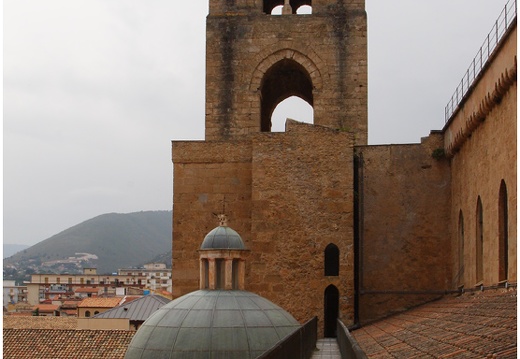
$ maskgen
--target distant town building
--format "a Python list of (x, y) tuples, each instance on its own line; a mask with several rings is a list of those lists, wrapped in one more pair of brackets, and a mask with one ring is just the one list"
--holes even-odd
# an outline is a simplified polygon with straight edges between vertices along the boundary
[(3, 300), (4, 310), (8, 310), (16, 304), (20, 302), (27, 302), (27, 286), (16, 286), (14, 280), (3, 280)]
[[(111, 275), (98, 275), (96, 268), (83, 268), (83, 274), (66, 274), (44, 273), (31, 275), (31, 281), (26, 283), (26, 301), (33, 306), (46, 301), (63, 301), (76, 298), (111, 297), (129, 295), (141, 295), (157, 291), (171, 293), (172, 289), (171, 272), (164, 263), (151, 263), (142, 268), (121, 269)], [(4, 288), (4, 303), (6, 303), (6, 292)], [(15, 296), (14, 286), (12, 292)], [(7, 300), (11, 300), (10, 296)]]
[(171, 269), (167, 269), (166, 265), (163, 263), (150, 263), (144, 265), (144, 268), (129, 268), (119, 269), (118, 272), (119, 275), (130, 275), (142, 277), (142, 276), (146, 277), (145, 287), (153, 291), (164, 290), (171, 293), (172, 291), (172, 274)]

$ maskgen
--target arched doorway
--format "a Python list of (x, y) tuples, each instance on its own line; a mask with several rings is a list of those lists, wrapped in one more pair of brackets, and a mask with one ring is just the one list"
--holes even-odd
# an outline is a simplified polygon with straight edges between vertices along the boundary
[(476, 268), (476, 279), (477, 283), (483, 281), (484, 269), (483, 257), (484, 253), (484, 233), (483, 208), (482, 203), (480, 195), (477, 200), (476, 223), (476, 262), (475, 260)]
[(337, 319), (339, 315), (339, 292), (337, 288), (333, 285), (329, 285), (325, 290), (324, 297), (324, 337), (337, 337)]
[(509, 252), (508, 243), (508, 212), (507, 189), (504, 179), (501, 182), (499, 193), (499, 209), (498, 213), (499, 217), (499, 256), (498, 260), (499, 264), (499, 281), (503, 281), (508, 279), (508, 250)]

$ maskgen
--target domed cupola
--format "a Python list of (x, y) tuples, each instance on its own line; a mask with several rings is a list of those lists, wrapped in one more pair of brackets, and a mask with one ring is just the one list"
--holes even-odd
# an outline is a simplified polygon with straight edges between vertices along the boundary
[(133, 337), (125, 355), (125, 359), (180, 358), (204, 359), (211, 358), (248, 359), (257, 358), (275, 346), (286, 337), (302, 326), (288, 312), (261, 296), (244, 290), (245, 255), (247, 251), (239, 234), (227, 226), (225, 216), (219, 216), (221, 225), (207, 234), (199, 250), (201, 269), (201, 289), (182, 296), (163, 306), (147, 319)]
[(220, 225), (208, 233), (205, 237), (199, 250), (200, 266), (200, 289), (211, 289), (209, 290), (222, 289), (228, 290), (237, 289), (244, 290), (245, 266), (244, 258), (247, 252), (243, 240), (237, 232), (227, 226), (227, 217), (224, 215), (218, 215)]
[(210, 231), (206, 236), (200, 248), (202, 250), (234, 249), (241, 250), (245, 249), (245, 246), (239, 234), (231, 228), (225, 225), (219, 225), (219, 226)]

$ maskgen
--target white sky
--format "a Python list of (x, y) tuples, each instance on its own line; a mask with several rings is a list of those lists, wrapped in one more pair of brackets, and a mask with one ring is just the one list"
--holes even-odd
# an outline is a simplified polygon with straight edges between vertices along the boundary
[[(172, 209), (172, 185), (171, 140), (204, 138), (204, 109), (205, 23), (208, 1), (136, 0), (4, 0), (3, 152), (4, 193), (3, 222), (5, 243), (33, 244), (92, 217), (105, 213)], [(505, 4), (506, 0), (366, 0), (369, 43), (369, 142), (373, 144), (418, 142), (433, 129), (441, 129), (444, 123), (444, 107)], [(282, 116), (299, 119), (299, 110)]]

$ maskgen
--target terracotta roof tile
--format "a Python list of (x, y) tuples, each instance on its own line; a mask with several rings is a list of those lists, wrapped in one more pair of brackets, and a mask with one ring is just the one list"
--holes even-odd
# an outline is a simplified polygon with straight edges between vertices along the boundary
[(359, 345), (369, 358), (386, 358), (390, 357), (407, 358), (434, 357), (439, 358), (463, 358), (486, 357), (491, 354), (501, 358), (516, 358), (516, 303), (517, 297), (516, 290), (492, 290), (483, 292), (469, 293), (456, 297), (447, 297), (363, 327), (352, 332)]
[(117, 297), (107, 298), (102, 298), (96, 297), (94, 298), (86, 298), (78, 304), (78, 308), (83, 307), (109, 308), (112, 308), (116, 306), (121, 302), (122, 298)]
[(100, 292), (100, 289), (98, 288), (84, 287), (86, 288), (77, 288), (75, 291), (75, 293), (96, 293)]
[(77, 318), (63, 317), (32, 316), (25, 316), (21, 317), (8, 315), (3, 317), (3, 327), (11, 329), (77, 329)]
[(66, 359), (78, 357), (85, 359), (97, 359), (101, 358), (120, 359), (124, 358), (127, 347), (135, 333), (134, 331), (112, 330), (66, 330), (44, 329), (3, 329), (3, 359)]
[(59, 310), (60, 307), (58, 305), (48, 304), (40, 304), (35, 306), (34, 305), (33, 310), (39, 309), (38, 310), (41, 312), (51, 312)]

